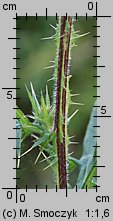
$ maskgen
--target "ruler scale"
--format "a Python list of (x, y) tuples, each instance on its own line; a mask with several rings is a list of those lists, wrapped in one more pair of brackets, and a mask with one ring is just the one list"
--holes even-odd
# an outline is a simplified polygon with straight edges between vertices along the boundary
[[(113, 64), (112, 59), (113, 33), (112, 28), (113, 24), (112, 17), (112, 4), (111, 0), (102, 2), (98, 1), (89, 1), (91, 2), (85, 1), (62, 2), (62, 4), (57, 2), (54, 3), (49, 1), (45, 3), (42, 1), (38, 3), (36, 1), (27, 3), (16, 1), (16, 3), (11, 2), (9, 3), (1, 1), (0, 5), (1, 27), (1, 40), (0, 44), (1, 52), (1, 79), (0, 84), (1, 96), (0, 100), (1, 104), (1, 143), (0, 172), (1, 176), (0, 193), (0, 220), (34, 220), (38, 218), (40, 220), (91, 220), (113, 220), (113, 213), (112, 209), (113, 203), (113, 192), (112, 188), (113, 184), (112, 171), (113, 162), (112, 157), (112, 135), (113, 127), (112, 112), (113, 108), (112, 99), (112, 76)], [(20, 107), (16, 107), (16, 103), (20, 101), (21, 97), (21, 88), (18, 83), (21, 79), (21, 75), (17, 74), (21, 72), (22, 52), (22, 47), (18, 46), (22, 39), (18, 36), (22, 28), (17, 24), (24, 18), (28, 24), (32, 15), (34, 23), (38, 22), (40, 16), (44, 16), (46, 23), (49, 19), (49, 16), (53, 16), (57, 23), (58, 17), (63, 15), (67, 16), (70, 15), (74, 16), (75, 20), (79, 21), (79, 17), (83, 15), (84, 22), (88, 22), (91, 16), (97, 22), (92, 25), (95, 33), (92, 37), (96, 43), (92, 46), (98, 53), (93, 55), (94, 63), (92, 67), (98, 74), (92, 75), (92, 81), (97, 83), (93, 84), (94, 91), (97, 91), (97, 94), (93, 94), (93, 100), (97, 99), (97, 105), (92, 106), (97, 108), (97, 115), (92, 116), (97, 119), (97, 125), (92, 126), (97, 129), (97, 135), (92, 136), (97, 139), (97, 145), (94, 146), (97, 150), (93, 157), (97, 159), (97, 165), (93, 165), (97, 170), (97, 174), (92, 177), (97, 179), (97, 185), (93, 184), (93, 189), (88, 189), (87, 184), (84, 189), (79, 189), (76, 183), (75, 189), (68, 189), (67, 184), (65, 190), (59, 190), (57, 184), (54, 189), (50, 189), (48, 183), (45, 183), (45, 188), (41, 189), (38, 188), (38, 183), (34, 184), (34, 188), (29, 188), (29, 183), (27, 183), (21, 188), (18, 184), (22, 177), (17, 175), (21, 168), (16, 166), (16, 161), (21, 159), (16, 156), (17, 147), (15, 142), (21, 138), (16, 137), (16, 131), (21, 128), (16, 129), (15, 121), (20, 119), (15, 116), (16, 111)]]

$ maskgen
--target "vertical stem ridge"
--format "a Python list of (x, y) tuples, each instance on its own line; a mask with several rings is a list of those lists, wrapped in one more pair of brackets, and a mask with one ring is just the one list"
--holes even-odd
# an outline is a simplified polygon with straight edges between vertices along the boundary
[(61, 103), (61, 93), (62, 75), (63, 62), (64, 50), (64, 37), (66, 21), (66, 17), (61, 17), (61, 21), (60, 36), (59, 54), (58, 55), (58, 70), (57, 77), (56, 94), (56, 105), (55, 122), (55, 127), (57, 139), (57, 146), (58, 164), (59, 181), (59, 185), (60, 189), (61, 189), (65, 188), (66, 184), (66, 167), (65, 162), (62, 157), (63, 155), (64, 157), (65, 153), (64, 147), (59, 135), (60, 131), (60, 125), (61, 127), (59, 120), (60, 122), (60, 108), (62, 104)]
[(65, 76), (64, 85), (62, 97), (62, 105), (63, 121), (63, 144), (66, 148), (66, 136), (67, 122), (66, 124), (67, 120), (66, 105), (67, 101), (66, 103), (67, 93), (67, 78), (69, 74), (69, 64), (70, 48), (70, 41), (71, 35), (72, 23), (72, 19), (70, 16), (68, 17), (69, 27), (66, 34), (66, 44), (64, 52), (64, 78)]
[(65, 29), (65, 25), (66, 21), (65, 17), (63, 17), (61, 18), (61, 22), (60, 37), (60, 43), (59, 47), (58, 62), (58, 68), (57, 79), (56, 94), (56, 106), (55, 121), (55, 128), (57, 131), (58, 133), (58, 121), (59, 117), (60, 105), (60, 98), (61, 86), (62, 70), (63, 57), (64, 49), (64, 41), (63, 37)]
[(54, 128), (56, 132), (57, 155), (58, 157), (58, 169), (59, 181), (59, 185), (60, 189), (62, 189), (66, 188), (67, 182), (66, 159), (66, 137), (65, 133), (66, 129), (66, 115), (67, 117), (66, 108), (66, 96), (67, 78), (69, 70), (69, 55), (70, 43), (70, 39), (71, 31), (72, 21), (71, 17), (68, 17), (69, 28), (67, 30), (66, 27), (66, 17), (62, 15), (61, 19), (60, 34), (60, 38), (58, 56), (58, 67), (57, 74), (56, 93), (56, 106), (55, 119), (55, 123)]

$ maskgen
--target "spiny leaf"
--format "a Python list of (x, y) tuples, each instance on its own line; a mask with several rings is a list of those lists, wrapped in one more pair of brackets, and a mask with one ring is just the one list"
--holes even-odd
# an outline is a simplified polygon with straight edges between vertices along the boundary
[[(51, 142), (54, 143), (56, 134), (54, 131), (49, 135), (49, 139), (48, 136), (46, 140), (45, 138), (45, 142), (43, 139), (44, 142), (40, 144), (41, 151), (41, 155), (42, 154), (49, 165), (51, 164), (51, 160), (54, 159), (56, 159), (56, 154), (55, 154), (53, 146), (52, 147), (49, 143)], [(49, 155), (49, 157), (46, 157), (45, 153), (43, 152), (46, 151)], [(35, 165), (36, 164), (39, 158), (39, 157), (38, 155), (35, 161)]]
[(42, 137), (35, 141), (35, 142), (32, 147), (34, 148), (38, 146), (38, 145), (42, 145), (41, 146), (43, 149), (45, 146), (45, 151), (47, 149), (47, 145), (55, 139), (56, 134), (54, 131), (50, 133), (45, 133)]
[(30, 83), (31, 86), (32, 96), (38, 109), (39, 111), (40, 109), (40, 105), (36, 97), (36, 96), (32, 83)]
[(42, 129), (40, 125), (36, 125), (30, 122), (29, 120), (20, 109), (17, 109), (16, 114), (17, 118), (21, 118), (19, 120), (20, 126), (21, 124), (22, 134), (22, 140), (26, 139), (25, 138), (33, 133), (40, 134), (42, 134)]
[(25, 155), (35, 148), (38, 147), (42, 147), (40, 146), (46, 142), (44, 141), (49, 141), (49, 134), (46, 134), (36, 140), (30, 149), (29, 149), (21, 155), (21, 157)]
[(49, 137), (46, 142), (42, 145), (42, 149), (46, 151), (49, 155), (50, 156), (56, 155), (56, 152), (54, 148), (54, 142), (56, 137), (56, 133), (53, 131), (49, 136)]
[(37, 118), (41, 120), (40, 117), (40, 112), (39, 105), (37, 106), (38, 103), (36, 101), (30, 92), (26, 86), (26, 88), (27, 92), (32, 106), (33, 111), (35, 114)]
[(40, 145), (49, 139), (49, 134), (44, 134), (42, 137), (35, 141), (35, 142), (32, 147), (33, 148), (34, 148)]
[(28, 119), (20, 109), (17, 109), (16, 114), (17, 118), (19, 118), (19, 122), (21, 126), (22, 132), (22, 139), (25, 139), (30, 133), (29, 134), (29, 129), (26, 127), (30, 126), (30, 123)]
[[(33, 88), (32, 83), (31, 85), (32, 95), (31, 93), (28, 89), (27, 87), (26, 87), (30, 101), (32, 105), (33, 112), (35, 121), (36, 122), (40, 123), (40, 124), (42, 128), (42, 129), (51, 130), (52, 125), (53, 121), (53, 113), (51, 111), (49, 112), (50, 105), (50, 101), (48, 91), (46, 87), (46, 97), (47, 107), (42, 93), (41, 94), (41, 107), (39, 104), (38, 100), (37, 100), (35, 92)], [(31, 115), (30, 119), (32, 117)]]
[(35, 133), (41, 135), (42, 135), (43, 131), (43, 129), (38, 123), (37, 125), (34, 121), (34, 123), (30, 123), (30, 125), (25, 127), (25, 128), (29, 130), (29, 134), (31, 134)]

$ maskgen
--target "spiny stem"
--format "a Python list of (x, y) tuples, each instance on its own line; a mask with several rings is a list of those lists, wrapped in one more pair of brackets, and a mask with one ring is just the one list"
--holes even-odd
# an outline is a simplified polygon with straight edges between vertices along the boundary
[[(67, 22), (65, 16), (61, 16), (61, 21), (59, 21), (60, 29), (60, 38), (58, 54), (58, 67), (57, 74), (56, 93), (56, 104), (55, 119), (55, 123), (54, 128), (56, 132), (57, 155), (58, 157), (58, 166), (59, 184), (59, 188), (62, 189), (66, 188), (67, 182), (67, 178), (66, 159), (66, 143), (67, 123), (67, 114), (66, 109), (67, 111), (66, 104), (66, 98), (67, 78), (69, 71), (69, 66), (70, 46), (70, 41), (72, 22), (72, 18), (70, 17), (68, 17), (68, 21)], [(68, 27), (66, 27), (67, 23), (68, 22)]]
[(64, 86), (62, 96), (62, 105), (63, 121), (63, 143), (66, 148), (66, 141), (67, 125), (67, 114), (66, 109), (67, 111), (66, 105), (67, 107), (66, 103), (67, 104), (66, 100), (67, 96), (67, 77), (69, 74), (69, 69), (70, 53), (70, 39), (71, 35), (72, 23), (72, 18), (69, 16), (68, 18), (69, 26), (68, 30), (66, 34), (66, 45), (64, 51), (64, 78), (65, 76), (64, 81)]
[(65, 188), (66, 184), (66, 163), (65, 148), (62, 142), (62, 136), (60, 139), (60, 129), (61, 131), (60, 118), (61, 118), (60, 114), (62, 114), (61, 111), (62, 101), (61, 96), (62, 92), (61, 94), (62, 74), (63, 61), (64, 49), (64, 36), (63, 38), (65, 31), (66, 17), (61, 17), (60, 37), (60, 41), (58, 57), (58, 69), (57, 78), (56, 95), (56, 105), (55, 122), (55, 127), (57, 139), (56, 137), (57, 148), (58, 162), (58, 167), (59, 183), (59, 187), (61, 188)]

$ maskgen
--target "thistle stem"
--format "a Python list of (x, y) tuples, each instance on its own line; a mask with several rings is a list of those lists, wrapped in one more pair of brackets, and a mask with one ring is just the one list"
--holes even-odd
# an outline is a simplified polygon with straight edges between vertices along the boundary
[(72, 18), (70, 17), (69, 16), (67, 21), (65, 16), (62, 16), (60, 22), (59, 20), (60, 30), (60, 37), (58, 53), (58, 68), (57, 73), (56, 92), (56, 102), (55, 119), (55, 123), (54, 128), (56, 132), (57, 155), (58, 157), (58, 168), (59, 184), (59, 188), (62, 189), (66, 188), (67, 182), (67, 178), (66, 159), (66, 143), (67, 123), (67, 119), (66, 96), (67, 90), (66, 92), (67, 84), (67, 77), (69, 73), (69, 66), (70, 46), (70, 41), (72, 22)]

